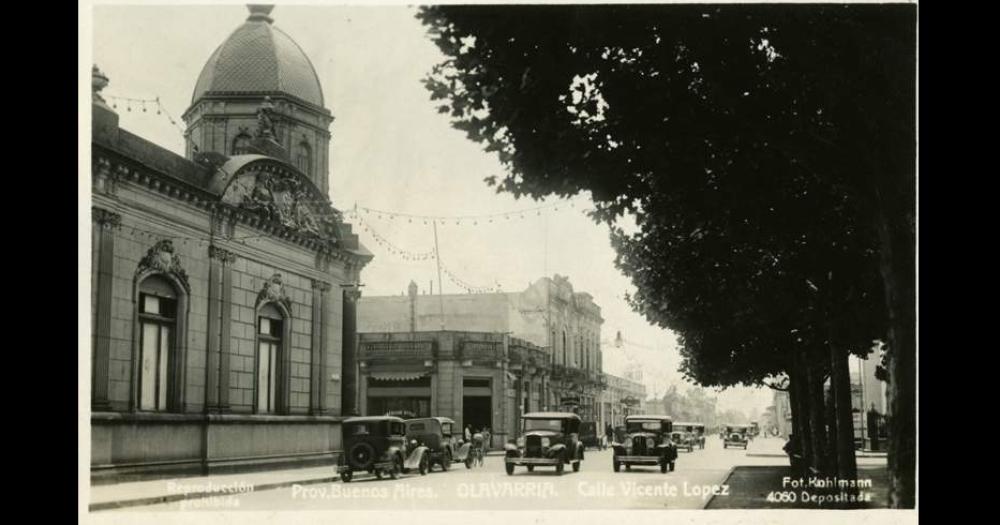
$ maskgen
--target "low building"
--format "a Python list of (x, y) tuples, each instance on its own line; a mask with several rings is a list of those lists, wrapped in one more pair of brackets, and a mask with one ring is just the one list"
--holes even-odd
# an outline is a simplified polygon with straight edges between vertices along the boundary
[(552, 386), (561, 377), (551, 369), (545, 349), (510, 335), (493, 332), (442, 331), (419, 332), (371, 332), (359, 334), (358, 355), (359, 396), (361, 413), (367, 415), (395, 415), (406, 418), (416, 417), (443, 416), (453, 418), (461, 429), (471, 425), (473, 430), (490, 429), (493, 447), (501, 446), (508, 439), (516, 437), (518, 421), (522, 413), (547, 409), (542, 404)]
[(572, 406), (585, 420), (596, 421), (601, 417), (598, 407), (598, 399), (604, 388), (601, 345), (602, 313), (589, 293), (575, 291), (567, 277), (557, 276), (541, 278), (521, 292), (473, 294), (420, 294), (417, 285), (411, 282), (406, 294), (397, 296), (366, 296), (359, 300), (358, 312), (359, 332), (370, 334), (412, 334), (449, 331), (506, 334), (540, 349), (550, 375), (545, 387), (530, 392), (538, 395), (537, 409), (550, 411)]

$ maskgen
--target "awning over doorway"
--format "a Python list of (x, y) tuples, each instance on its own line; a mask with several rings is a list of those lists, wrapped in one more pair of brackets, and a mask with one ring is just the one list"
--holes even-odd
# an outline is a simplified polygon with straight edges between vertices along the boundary
[(373, 379), (384, 381), (392, 381), (411, 380), (418, 379), (427, 375), (427, 372), (421, 371), (393, 371), (391, 372), (372, 372), (367, 375)]

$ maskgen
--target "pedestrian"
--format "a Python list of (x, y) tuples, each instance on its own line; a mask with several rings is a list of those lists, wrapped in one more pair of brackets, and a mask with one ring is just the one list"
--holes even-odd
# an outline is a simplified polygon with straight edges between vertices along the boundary
[(470, 442), (471, 444), (472, 433), (471, 424), (467, 424), (465, 427), (464, 434), (464, 438), (466, 442)]
[(606, 443), (609, 444), (613, 441), (613, 428), (610, 423), (607, 423), (606, 426), (605, 431)]

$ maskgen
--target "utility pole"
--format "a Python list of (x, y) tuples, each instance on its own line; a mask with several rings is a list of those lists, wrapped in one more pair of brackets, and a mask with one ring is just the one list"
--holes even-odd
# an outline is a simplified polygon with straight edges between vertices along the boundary
[(437, 265), (437, 270), (439, 287), (438, 291), (439, 299), (439, 307), (441, 320), (440, 325), (443, 332), (445, 328), (444, 306), (443, 299), (443, 284), (441, 274), (441, 259), (439, 249), (437, 230), (436, 226), (437, 222), (436, 219), (433, 223), (435, 257)]

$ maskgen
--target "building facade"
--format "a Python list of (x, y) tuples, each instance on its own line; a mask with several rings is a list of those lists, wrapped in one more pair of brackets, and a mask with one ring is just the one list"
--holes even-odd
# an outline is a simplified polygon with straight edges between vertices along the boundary
[(462, 429), (468, 424), (475, 432), (488, 427), (493, 437), (492, 446), (502, 446), (506, 439), (516, 437), (518, 419), (523, 412), (540, 410), (551, 375), (544, 349), (508, 334), (492, 332), (446, 331), (426, 331), (422, 332), (394, 332), (360, 333), (358, 357), (361, 413), (365, 415), (396, 415), (404, 418), (438, 416), (452, 417)]
[(597, 420), (601, 417), (598, 399), (605, 385), (602, 369), (601, 328), (603, 321), (600, 310), (589, 293), (576, 291), (566, 277), (557, 275), (539, 279), (520, 292), (475, 294), (420, 294), (416, 283), (411, 283), (406, 293), (399, 296), (366, 296), (359, 301), (359, 331), (365, 333), (397, 333), (447, 330), (507, 334), (544, 350), (550, 370), (548, 386), (540, 392), (539, 410), (556, 410), (562, 407), (573, 407), (586, 420)]
[(354, 356), (356, 302), (361, 269), (373, 258), (328, 199), (326, 178), (330, 115), (324, 107), (316, 71), (292, 40), (272, 25), (269, 6), (250, 6), (250, 15), (211, 56), (199, 78), (187, 113), (187, 154), (184, 158), (119, 127), (118, 116), (99, 95), (109, 80), (94, 66), (92, 142), (92, 313), (91, 476), (96, 481), (332, 462), (340, 450), (340, 420), (357, 407)]
[(624, 425), (624, 417), (633, 414), (643, 414), (647, 409), (645, 400), (648, 395), (644, 384), (634, 380), (610, 375), (606, 375), (607, 381), (607, 387), (600, 399), (601, 409), (601, 420), (615, 427)]

